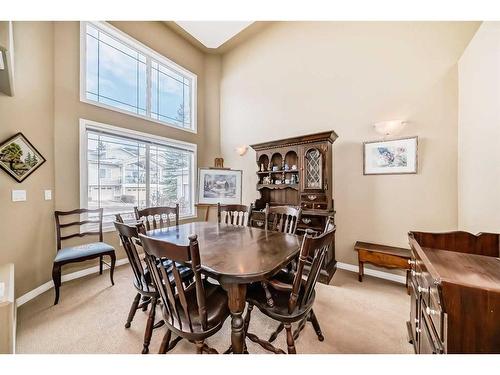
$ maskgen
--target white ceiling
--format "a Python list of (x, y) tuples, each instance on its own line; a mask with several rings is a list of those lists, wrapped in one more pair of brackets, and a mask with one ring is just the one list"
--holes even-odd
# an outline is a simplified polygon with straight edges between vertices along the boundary
[(236, 35), (251, 24), (254, 22), (252, 21), (175, 21), (178, 25), (208, 48), (217, 48)]

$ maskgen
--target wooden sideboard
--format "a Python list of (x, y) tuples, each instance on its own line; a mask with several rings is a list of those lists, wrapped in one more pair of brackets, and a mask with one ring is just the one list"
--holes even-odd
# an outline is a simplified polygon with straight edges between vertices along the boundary
[(409, 340), (413, 345), (416, 353), (423, 354), (438, 353), (500, 353), (500, 235), (487, 233), (475, 235), (465, 232), (436, 233), (410, 232), (409, 239), (412, 255), (410, 262), (411, 268), (409, 285), (411, 298), (410, 319), (407, 323)]
[[(257, 182), (256, 187), (260, 194), (260, 198), (255, 201), (251, 216), (251, 222), (257, 226), (264, 226), (264, 215), (262, 211), (268, 203), (271, 206), (289, 205), (301, 207), (302, 211), (297, 230), (298, 234), (304, 233), (306, 229), (311, 229), (317, 232), (322, 232), (329, 217), (334, 222), (334, 216), (332, 156), (333, 143), (337, 138), (337, 134), (333, 130), (324, 132), (251, 145), (256, 152), (256, 159), (257, 167), (256, 178)], [(335, 250), (335, 244), (333, 243), (326, 257), (320, 276), (320, 282), (329, 283), (336, 269)]]

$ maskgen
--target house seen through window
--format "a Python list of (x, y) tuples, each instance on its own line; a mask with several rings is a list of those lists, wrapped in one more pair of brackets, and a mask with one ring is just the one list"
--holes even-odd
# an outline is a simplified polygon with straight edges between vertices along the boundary
[(110, 226), (116, 213), (132, 213), (135, 206), (140, 208), (154, 206), (174, 206), (178, 203), (180, 207), (180, 215), (186, 217), (194, 214), (194, 177), (193, 173), (195, 156), (194, 145), (174, 144), (163, 144), (145, 139), (142, 137), (135, 139), (129, 135), (124, 136), (118, 133), (97, 131), (85, 127), (86, 157), (86, 176), (86, 185), (85, 189), (87, 208), (104, 208), (104, 224)]

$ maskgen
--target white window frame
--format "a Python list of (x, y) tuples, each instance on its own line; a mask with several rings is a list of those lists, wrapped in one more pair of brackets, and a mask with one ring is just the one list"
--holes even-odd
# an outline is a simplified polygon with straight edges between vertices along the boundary
[[(191, 180), (193, 183), (191, 187), (192, 205), (192, 215), (180, 215), (180, 219), (184, 220), (197, 218), (196, 195), (195, 195), (197, 184), (197, 145), (195, 144), (176, 140), (115, 126), (81, 118), (79, 122), (80, 134), (79, 146), (80, 152), (79, 162), (80, 174), (80, 207), (84, 208), (88, 208), (88, 141), (87, 130), (106, 133), (112, 135), (131, 138), (146, 143), (156, 144), (184, 149), (193, 152), (193, 165), (191, 173)], [(103, 231), (108, 232), (115, 231), (115, 227), (103, 223)], [(148, 188), (146, 188), (146, 194), (148, 194)], [(150, 184), (148, 180), (147, 186)]]
[[(80, 21), (80, 101), (89, 104), (110, 110), (164, 125), (177, 129), (197, 134), (197, 75), (179, 65), (106, 22), (98, 21)], [(146, 103), (146, 116), (92, 100), (87, 98), (86, 93), (87, 90), (86, 85), (87, 81), (86, 76), (86, 24), (92, 25), (118, 41), (146, 56), (147, 63), (147, 85), (146, 90), (147, 94)], [(191, 128), (185, 128), (172, 123), (156, 119), (151, 116), (151, 105), (150, 101), (151, 93), (151, 68), (150, 70), (151, 58), (184, 76), (192, 80), (191, 97)]]

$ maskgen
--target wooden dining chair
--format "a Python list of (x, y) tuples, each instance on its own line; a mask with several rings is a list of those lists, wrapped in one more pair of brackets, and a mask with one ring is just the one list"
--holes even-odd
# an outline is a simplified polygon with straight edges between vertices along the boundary
[(248, 226), (250, 218), (251, 213), (248, 206), (236, 204), (232, 205), (221, 205), (219, 202), (217, 205), (217, 210), (218, 223), (222, 223), (229, 224), (237, 226)]
[(270, 206), (267, 202), (265, 210), (265, 229), (290, 234), (295, 234), (297, 229), (298, 224), (300, 220), (301, 212), (301, 208), (292, 206)]
[[(135, 243), (139, 236), (139, 231), (137, 226), (129, 225), (123, 223), (116, 220), (114, 224), (125, 251), (134, 275), (134, 279), (133, 283), (137, 293), (132, 304), (125, 324), (125, 328), (129, 328), (137, 310), (140, 309), (146, 310), (150, 304), (150, 312), (145, 330), (142, 354), (148, 354), (153, 330), (160, 327), (165, 323), (161, 320), (155, 324), (156, 305), (159, 298), (159, 294), (152, 282), (151, 277), (147, 270), (144, 266), (139, 256)], [(141, 297), (143, 297), (142, 303), (140, 303)], [(116, 219), (121, 219), (121, 215), (120, 217)]]
[[(251, 284), (248, 288), (247, 295), (248, 307), (244, 322), (244, 330), (247, 337), (252, 341), (257, 343), (267, 350), (277, 353), (285, 353), (280, 349), (274, 347), (271, 343), (283, 329), (285, 329), (289, 354), (296, 354), (295, 341), (308, 319), (312, 322), (318, 336), (322, 335), (317, 319), (312, 308), (315, 297), (315, 288), (328, 247), (331, 246), (334, 236), (334, 229), (315, 237), (313, 230), (307, 230), (302, 242), (297, 269), (292, 278), (287, 283), (274, 278), (268, 281), (271, 293), (271, 300), (260, 283)], [(267, 342), (249, 331), (249, 326), (252, 310), (255, 305), (261, 312), (271, 318), (280, 322), (279, 326)], [(304, 266), (309, 255), (313, 255), (309, 273), (304, 279)], [(291, 323), (299, 322), (297, 330), (292, 333)]]
[[(55, 294), (55, 298), (54, 305), (58, 304), (60, 295), (61, 277), (61, 269), (63, 265), (71, 263), (80, 262), (92, 259), (99, 258), (99, 274), (102, 274), (104, 263), (110, 267), (110, 279), (113, 286), (114, 284), (113, 277), (116, 259), (115, 250), (112, 246), (103, 242), (102, 222), (103, 218), (103, 208), (97, 209), (77, 209), (69, 211), (54, 211), (56, 228), (57, 252), (53, 263), (52, 276), (54, 284)], [(92, 242), (74, 246), (62, 247), (62, 241), (77, 237), (92, 236), (98, 236), (99, 242)], [(97, 230), (81, 232), (79, 227), (90, 224), (97, 225)], [(104, 262), (103, 257), (108, 255), (111, 260), (110, 266)], [(69, 217), (69, 221), (62, 223), (63, 217)], [(84, 220), (80, 220), (80, 215), (84, 215), (88, 216)], [(76, 221), (70, 218), (75, 216), (79, 215)], [(97, 215), (97, 218), (89, 218), (89, 215)], [(76, 226), (77, 230), (70, 231), (68, 228), (75, 228)]]
[[(199, 247), (196, 234), (189, 237), (189, 246), (180, 246), (140, 234), (140, 238), (146, 253), (146, 260), (153, 276), (153, 281), (159, 293), (163, 304), (162, 311), (167, 330), (161, 344), (159, 354), (165, 353), (169, 347), (172, 332), (196, 344), (197, 353), (218, 353), (215, 349), (210, 348), (204, 340), (218, 332), (229, 315), (227, 294), (220, 286), (209, 283), (206, 278), (202, 278), (201, 269)], [(178, 267), (178, 263), (184, 264), (191, 269), (194, 275), (194, 281), (187, 286), (182, 281)], [(172, 262), (172, 282), (167, 275), (168, 271), (164, 265), (165, 258)]]
[(146, 231), (168, 227), (173, 225), (171, 218), (171, 216), (174, 216), (175, 222), (174, 220), (175, 226), (179, 226), (179, 203), (174, 207), (151, 207), (142, 209), (138, 209), (138, 207), (134, 207), (134, 209), (136, 220), (143, 220)]

